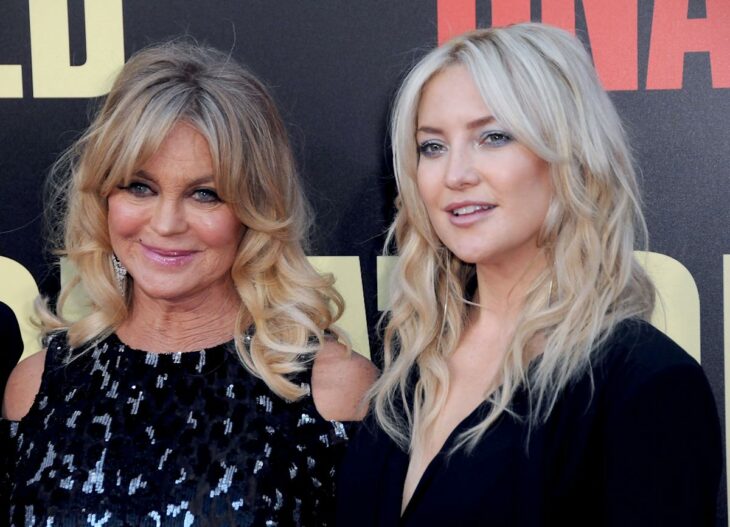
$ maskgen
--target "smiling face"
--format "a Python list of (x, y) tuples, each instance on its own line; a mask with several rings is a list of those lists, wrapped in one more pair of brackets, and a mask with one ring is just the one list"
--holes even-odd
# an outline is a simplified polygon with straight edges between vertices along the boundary
[(190, 125), (176, 124), (154, 155), (138, 169), (126, 186), (116, 188), (108, 198), (108, 227), (113, 250), (133, 278), (135, 299), (142, 295), (154, 300), (184, 302), (200, 297), (211, 299), (230, 297), (233, 284), (230, 272), (245, 228), (228, 205), (220, 200), (216, 192), (211, 155), (206, 139)]
[(418, 109), (416, 139), (419, 150), (417, 185), (434, 230), (442, 242), (463, 262), (487, 265), (513, 265), (519, 268), (521, 263), (529, 264), (539, 251), (538, 238), (553, 194), (548, 164), (512, 138), (510, 132), (495, 120), (479, 92), (469, 72), (463, 65), (450, 66), (436, 75), (425, 85)]

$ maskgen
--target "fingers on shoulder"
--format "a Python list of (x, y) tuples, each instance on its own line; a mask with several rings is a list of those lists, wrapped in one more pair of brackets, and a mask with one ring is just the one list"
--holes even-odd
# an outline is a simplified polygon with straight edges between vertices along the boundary
[(25, 417), (32, 405), (39, 390), (45, 363), (46, 351), (44, 350), (30, 356), (18, 363), (9, 376), (3, 399), (2, 408), (3, 417), (10, 420), (17, 421)]
[(328, 419), (339, 420), (361, 420), (367, 412), (367, 407), (364, 401), (366, 393), (378, 376), (378, 370), (372, 362), (357, 353), (348, 351), (345, 347), (335, 341), (326, 341), (318, 353), (314, 365), (312, 382), (315, 403), (322, 416)]

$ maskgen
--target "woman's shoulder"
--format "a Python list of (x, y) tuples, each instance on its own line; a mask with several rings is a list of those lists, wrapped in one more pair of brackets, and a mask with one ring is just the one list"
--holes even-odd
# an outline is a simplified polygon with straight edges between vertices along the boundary
[(702, 369), (696, 360), (668, 336), (648, 322), (636, 319), (627, 319), (618, 324), (603, 346), (603, 353), (598, 363), (601, 368), (607, 367), (622, 376), (624, 382), (631, 380), (638, 382), (677, 371), (696, 372), (701, 373)]
[(361, 420), (367, 412), (367, 407), (364, 400), (367, 392), (377, 377), (378, 371), (372, 362), (361, 355), (348, 349), (334, 339), (325, 339), (324, 344), (315, 356), (312, 372), (312, 396), (318, 413), (327, 420), (348, 421)]
[(6, 386), (2, 406), (2, 413), (4, 418), (13, 421), (19, 421), (26, 415), (32, 406), (39, 391), (45, 366), (47, 352), (45, 349), (24, 359), (17, 364), (9, 376)]
[(713, 517), (722, 463), (721, 429), (713, 393), (701, 366), (690, 355), (663, 333), (646, 322), (626, 321), (619, 326), (607, 343), (608, 365), (599, 405), (602, 417), (603, 451), (600, 456), (606, 469), (607, 503), (616, 524), (675, 525), (710, 524), (700, 519)]
[(716, 414), (714, 398), (704, 371), (698, 362), (669, 337), (646, 321), (626, 320), (619, 324), (604, 345), (604, 354), (594, 367), (595, 377), (601, 383), (613, 406), (621, 408), (632, 407), (636, 409), (643, 406), (649, 409), (656, 405), (667, 405), (674, 402), (675, 412), (681, 407), (690, 412), (697, 412), (700, 407), (705, 408), (708, 414)]

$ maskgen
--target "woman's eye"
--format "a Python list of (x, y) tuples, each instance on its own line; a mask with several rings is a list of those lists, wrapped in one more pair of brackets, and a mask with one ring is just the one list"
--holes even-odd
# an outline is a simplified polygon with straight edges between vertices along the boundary
[(434, 157), (444, 152), (445, 147), (441, 144), (433, 141), (426, 141), (426, 142), (419, 144), (418, 150), (420, 155), (426, 157)]
[(196, 189), (192, 194), (193, 198), (198, 201), (202, 203), (213, 203), (221, 201), (218, 195), (215, 191), (211, 189), (204, 188), (202, 189)]
[(135, 196), (145, 196), (153, 194), (152, 190), (147, 184), (140, 182), (131, 182), (126, 186), (122, 188), (131, 194)]
[(501, 146), (506, 144), (512, 141), (512, 137), (505, 132), (497, 131), (490, 131), (485, 133), (479, 138), (479, 143), (483, 145), (494, 146)]

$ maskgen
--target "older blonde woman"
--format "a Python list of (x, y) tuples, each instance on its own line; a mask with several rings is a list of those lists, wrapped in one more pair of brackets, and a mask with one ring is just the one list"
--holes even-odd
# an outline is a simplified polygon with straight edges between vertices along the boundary
[(611, 101), (601, 88), (587, 53), (575, 38), (560, 30), (533, 23), (466, 33), (426, 55), (408, 75), (396, 100), (392, 130), (394, 163), (399, 190), (399, 210), (390, 232), (399, 252), (385, 334), (385, 369), (373, 392), (375, 418), (369, 431), (358, 438), (341, 476), (341, 525), (560, 526), (714, 526), (715, 502), (722, 462), (718, 419), (710, 389), (700, 366), (673, 342), (646, 322), (653, 309), (655, 289), (632, 255), (637, 236), (645, 234), (638, 189), (625, 134)]
[[(10, 378), (3, 405), (13, 442), (7, 488), (0, 492), (10, 500), (10, 512), (2, 522), (18, 525), (328, 525), (332, 511), (334, 469), (348, 438), (344, 422), (362, 417), (358, 402), (374, 376), (369, 362), (352, 354), (337, 342), (334, 324), (344, 306), (331, 277), (321, 276), (309, 265), (302, 247), (308, 228), (306, 208), (283, 123), (265, 87), (229, 56), (199, 46), (177, 43), (153, 46), (130, 58), (90, 127), (57, 167), (54, 183), (62, 185), (61, 200), (51, 204), (62, 212), (60, 252), (78, 268), (78, 281), (63, 289), (56, 314), (40, 306), (48, 349), (18, 365)], [(68, 292), (78, 285), (89, 295), (92, 313), (78, 321), (68, 321), (59, 316)]]

